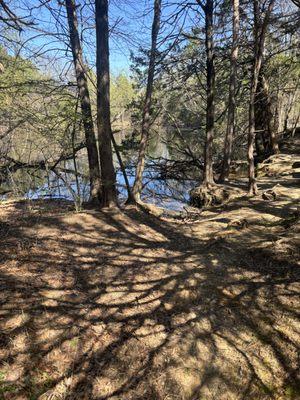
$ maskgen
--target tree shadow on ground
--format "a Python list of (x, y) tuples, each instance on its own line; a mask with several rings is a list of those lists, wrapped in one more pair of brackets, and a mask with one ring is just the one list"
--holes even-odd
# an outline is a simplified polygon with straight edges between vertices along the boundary
[(7, 399), (187, 399), (299, 399), (299, 364), (298, 353), (300, 340), (299, 317), (299, 267), (292, 255), (283, 257), (272, 248), (250, 245), (246, 233), (242, 232), (232, 240), (209, 240), (193, 236), (178, 225), (132, 210), (125, 211), (89, 212), (73, 215), (62, 208), (61, 215), (44, 209), (42, 213), (29, 212), (20, 204), (9, 209), (3, 221), (6, 234), (1, 237), (0, 280), (1, 321), (0, 352), (1, 367), (0, 380), (0, 398)]

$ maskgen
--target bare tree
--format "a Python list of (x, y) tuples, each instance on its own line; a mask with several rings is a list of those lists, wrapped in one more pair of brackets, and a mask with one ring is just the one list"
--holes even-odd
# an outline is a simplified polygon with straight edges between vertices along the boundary
[(262, 17), (260, 0), (253, 0), (254, 26), (253, 30), (254, 42), (254, 55), (250, 90), (249, 111), (248, 145), (248, 166), (249, 188), (249, 194), (254, 195), (258, 194), (258, 190), (255, 177), (254, 153), (255, 133), (255, 101), (258, 82), (262, 64), (265, 42), (266, 33), (271, 13), (274, 5), (275, 0), (269, 0), (268, 5), (265, 10), (264, 14)]
[(150, 115), (152, 100), (153, 86), (155, 70), (155, 66), (157, 51), (157, 40), (160, 27), (161, 9), (161, 0), (154, 0), (154, 14), (152, 26), (151, 47), (148, 71), (147, 86), (142, 118), (141, 137), (135, 180), (133, 188), (133, 194), (135, 202), (140, 202), (140, 199), (142, 187), (142, 181), (145, 163), (145, 158), (151, 122), (150, 121)]
[(65, 4), (67, 13), (69, 29), (70, 41), (73, 57), (76, 78), (82, 113), (82, 118), (85, 135), (86, 144), (88, 156), (90, 185), (90, 200), (93, 202), (99, 202), (101, 195), (101, 180), (99, 162), (98, 152), (94, 127), (92, 113), (90, 97), (83, 59), (82, 48), (78, 31), (78, 25), (75, 0), (66, 0)]
[(233, 17), (232, 20), (232, 29), (233, 33), (232, 42), (231, 56), (230, 60), (231, 64), (229, 87), (228, 110), (227, 124), (227, 128), (224, 146), (224, 152), (221, 175), (218, 181), (223, 182), (228, 179), (230, 166), (231, 162), (232, 150), (233, 139), (235, 131), (235, 124), (236, 102), (236, 92), (237, 70), (237, 62), (239, 50), (239, 24), (240, 26), (239, 0), (232, 0)]
[(111, 124), (110, 101), (110, 78), (109, 55), (109, 34), (108, 11), (108, 0), (95, 0), (96, 22), (96, 56), (97, 78), (97, 119), (99, 146), (101, 172), (102, 184), (102, 194), (101, 205), (104, 207), (109, 207), (117, 204), (116, 185), (116, 176), (113, 161), (111, 139), (112, 135)]
[(22, 31), (24, 27), (33, 25), (33, 22), (28, 20), (26, 17), (21, 17), (15, 14), (9, 6), (6, 1), (2, 0), (0, 0), (0, 11), (2, 11), (2, 14), (0, 14), (0, 21), (1, 21), (10, 28), (11, 28), (20, 32)]

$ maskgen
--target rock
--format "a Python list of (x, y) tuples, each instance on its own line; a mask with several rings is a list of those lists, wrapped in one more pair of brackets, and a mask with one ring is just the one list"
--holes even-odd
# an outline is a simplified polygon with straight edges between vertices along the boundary
[(232, 198), (242, 194), (241, 189), (229, 186), (223, 185), (215, 185), (208, 187), (204, 185), (199, 185), (201, 186), (195, 188), (190, 191), (190, 205), (194, 207), (201, 208), (209, 206), (220, 205), (228, 201)]
[(296, 154), (277, 154), (270, 157), (266, 160), (259, 164), (257, 168), (257, 177), (266, 177), (281, 176), (292, 175), (300, 172), (300, 167), (299, 169), (300, 161), (300, 156)]
[(262, 198), (265, 200), (272, 201), (276, 200), (277, 196), (277, 194), (273, 189), (270, 189), (266, 190), (266, 191), (262, 193)]

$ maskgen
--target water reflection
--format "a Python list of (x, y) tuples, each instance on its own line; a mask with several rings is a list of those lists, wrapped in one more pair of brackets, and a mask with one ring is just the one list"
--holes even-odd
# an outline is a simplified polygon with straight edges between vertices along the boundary
[[(193, 181), (181, 181), (173, 179), (161, 179), (157, 173), (157, 169), (153, 169), (149, 166), (145, 171), (143, 183), (142, 200), (148, 203), (151, 203), (164, 208), (172, 210), (181, 210), (188, 203), (188, 194), (190, 190), (195, 184)], [(78, 186), (79, 188), (79, 195), (83, 201), (88, 201), (89, 185), (87, 179), (78, 176), (78, 183), (73, 174), (64, 174), (63, 179), (50, 171), (49, 175), (39, 187), (28, 190), (24, 197), (34, 199), (45, 198), (74, 200), (74, 195), (78, 195)], [(123, 174), (118, 169), (117, 174), (117, 187), (119, 199), (121, 203), (126, 201), (127, 197), (127, 193)], [(134, 168), (127, 168), (127, 174), (131, 187), (134, 182)]]
[[(23, 169), (10, 176), (7, 183), (8, 187), (12, 189), (12, 194), (31, 199), (49, 198), (56, 199), (63, 199), (84, 202), (88, 200), (89, 192), (88, 167), (85, 151), (81, 153), (77, 154), (76, 165), (76, 169), (73, 160), (69, 160), (57, 165), (55, 172), (51, 171), (31, 170), (27, 170)], [(176, 171), (167, 177), (163, 173), (163, 160), (172, 160), (173, 157), (172, 150), (167, 144), (167, 142), (161, 133), (158, 133), (151, 138), (148, 148), (149, 159), (144, 173), (142, 197), (143, 201), (171, 210), (181, 210), (188, 203), (189, 191), (195, 186), (196, 182), (183, 176), (177, 177)], [(122, 151), (122, 155), (131, 188), (133, 186), (137, 153), (137, 149), (133, 146), (126, 149), (124, 145), (130, 138), (127, 132), (122, 131), (115, 135), (116, 142)], [(115, 156), (115, 163), (117, 175), (117, 188), (120, 203), (127, 201), (127, 192), (123, 175), (118, 168), (118, 162)], [(77, 170), (77, 174), (73, 173)]]

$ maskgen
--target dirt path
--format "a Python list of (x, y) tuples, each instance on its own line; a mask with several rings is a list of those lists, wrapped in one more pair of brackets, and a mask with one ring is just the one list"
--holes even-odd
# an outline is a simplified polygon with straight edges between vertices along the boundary
[(300, 311), (299, 226), (295, 212), (300, 196), (300, 189), (281, 186), (278, 200), (271, 202), (241, 199), (220, 209), (205, 212), (200, 221), (182, 224), (145, 215), (132, 209), (124, 212), (87, 212), (76, 215), (68, 209), (69, 205), (52, 202), (11, 202), (0, 205), (0, 302), (0, 399), (70, 399), (175, 400), (300, 399), (299, 377)]

